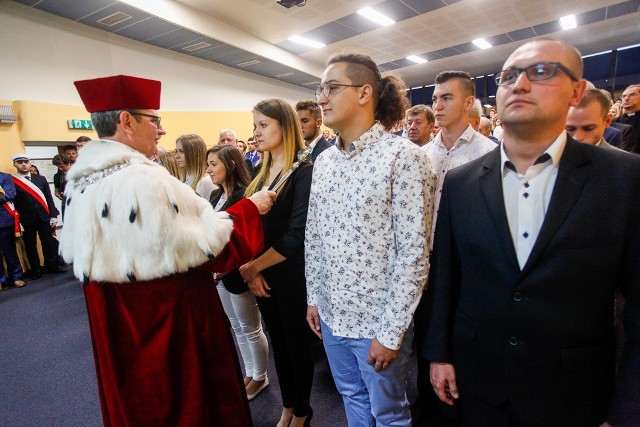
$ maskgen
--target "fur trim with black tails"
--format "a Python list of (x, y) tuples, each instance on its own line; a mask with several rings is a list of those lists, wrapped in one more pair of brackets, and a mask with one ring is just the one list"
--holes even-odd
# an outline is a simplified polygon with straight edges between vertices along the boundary
[(63, 230), (61, 234), (60, 251), (65, 260), (74, 264), (74, 274), (83, 281), (124, 282), (149, 280), (183, 272), (202, 264), (220, 253), (229, 240), (234, 225), (227, 213), (214, 211), (210, 203), (200, 197), (188, 186), (172, 176), (161, 166), (149, 160), (141, 153), (116, 141), (100, 140), (87, 143), (67, 176), (68, 181), (65, 190), (66, 205)]

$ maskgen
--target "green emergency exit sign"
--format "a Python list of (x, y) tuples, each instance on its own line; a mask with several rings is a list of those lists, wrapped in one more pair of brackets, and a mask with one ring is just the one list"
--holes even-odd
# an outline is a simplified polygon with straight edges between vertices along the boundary
[(68, 122), (68, 128), (71, 129), (86, 129), (90, 130), (94, 128), (93, 127), (91, 120), (77, 119), (69, 119)]

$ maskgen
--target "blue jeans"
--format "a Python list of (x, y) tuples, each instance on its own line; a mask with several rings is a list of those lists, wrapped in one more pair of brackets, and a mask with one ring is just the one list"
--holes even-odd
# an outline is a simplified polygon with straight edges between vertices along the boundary
[(349, 427), (396, 426), (411, 426), (410, 406), (406, 394), (406, 383), (413, 339), (413, 329), (411, 325), (405, 335), (396, 360), (385, 369), (378, 372), (374, 371), (374, 366), (367, 364), (367, 360), (372, 339), (357, 339), (334, 336), (332, 331), (325, 323), (321, 322), (322, 337), (332, 374), (338, 390), (342, 395)]

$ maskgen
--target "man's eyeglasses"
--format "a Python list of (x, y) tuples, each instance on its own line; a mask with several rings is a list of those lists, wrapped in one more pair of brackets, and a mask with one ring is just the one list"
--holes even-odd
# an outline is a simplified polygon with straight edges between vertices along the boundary
[(562, 70), (568, 76), (575, 81), (579, 80), (577, 76), (570, 69), (558, 62), (543, 62), (520, 68), (516, 67), (503, 70), (498, 73), (495, 78), (497, 85), (508, 85), (514, 83), (522, 72), (526, 73), (527, 78), (531, 81), (541, 81), (550, 79), (556, 75), (558, 69)]
[(315, 91), (315, 95), (317, 100), (324, 98), (328, 98), (332, 96), (336, 95), (336, 88), (341, 87), (361, 87), (365, 85), (344, 84), (332, 83), (324, 83), (317, 87)]
[(152, 119), (152, 123), (159, 127), (161, 122), (161, 118), (160, 116), (143, 113), (132, 111), (128, 111), (131, 115), (148, 117)]

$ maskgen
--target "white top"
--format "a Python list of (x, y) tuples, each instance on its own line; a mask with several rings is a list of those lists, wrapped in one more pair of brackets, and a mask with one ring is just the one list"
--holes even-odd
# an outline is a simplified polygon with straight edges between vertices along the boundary
[(305, 245), (305, 263), (308, 305), (317, 306), (321, 318), (333, 331), (335, 335), (350, 338), (377, 338), (384, 346), (394, 349), (399, 348), (422, 293), (428, 271), (428, 238), (431, 226), (433, 177), (429, 160), (425, 152), (410, 141), (385, 131), (380, 124), (376, 124), (352, 143), (349, 152), (344, 152), (338, 140), (336, 150), (326, 150), (315, 162), (307, 219)]
[[(199, 181), (196, 187), (196, 194), (197, 194), (206, 200), (209, 200), (212, 192), (218, 188), (211, 180), (209, 175), (205, 174)], [(187, 174), (185, 178), (185, 183), (190, 186), (194, 179), (192, 175)]]
[(557, 176), (559, 162), (566, 143), (566, 133), (564, 130), (530, 168), (523, 174), (517, 173), (501, 144), (502, 186), (506, 213), (520, 268), (524, 267), (537, 238), (546, 214)]
[(433, 240), (435, 228), (444, 179), (446, 174), (449, 170), (462, 165), (483, 155), (497, 148), (496, 144), (478, 132), (474, 131), (470, 124), (461, 135), (449, 151), (442, 142), (442, 132), (439, 132), (431, 142), (422, 147), (429, 156), (430, 161), (433, 168), (436, 179), (435, 206), (433, 217), (430, 240), (430, 249), (433, 249)]

